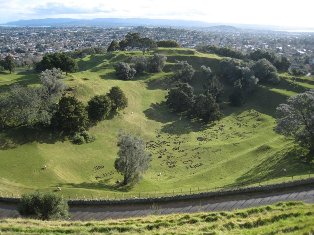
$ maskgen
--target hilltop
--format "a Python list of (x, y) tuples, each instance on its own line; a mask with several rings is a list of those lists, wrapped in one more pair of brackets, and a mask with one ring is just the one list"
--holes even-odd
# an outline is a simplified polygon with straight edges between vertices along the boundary
[[(215, 71), (222, 57), (213, 54), (201, 53), (191, 49), (170, 49), (160, 48), (157, 52), (167, 56), (168, 60), (164, 72), (153, 74), (146, 73), (130, 81), (118, 80), (114, 73), (113, 64), (120, 61), (128, 61), (132, 56), (141, 55), (141, 52), (118, 52), (88, 56), (78, 60), (79, 71), (68, 75), (65, 80), (72, 94), (85, 103), (93, 96), (106, 93), (112, 86), (119, 86), (125, 92), (129, 102), (128, 108), (111, 120), (105, 120), (89, 130), (96, 138), (95, 142), (78, 146), (66, 141), (62, 141), (45, 132), (22, 128), (1, 132), (0, 169), (0, 194), (18, 195), (24, 192), (36, 190), (52, 191), (61, 186), (63, 195), (74, 197), (106, 197), (113, 197), (117, 195), (134, 196), (140, 193), (169, 193), (193, 190), (209, 190), (218, 187), (231, 187), (271, 182), (278, 182), (296, 177), (307, 177), (314, 169), (311, 165), (303, 163), (298, 159), (298, 150), (292, 142), (274, 132), (275, 120), (275, 108), (289, 97), (310, 88), (314, 88), (314, 77), (300, 77), (297, 81), (287, 74), (281, 74), (281, 83), (277, 85), (260, 85), (257, 90), (244, 106), (239, 108), (231, 107), (226, 103), (222, 104), (224, 116), (222, 120), (206, 125), (193, 121), (171, 112), (163, 103), (169, 87), (168, 78), (172, 76), (172, 68), (176, 60), (187, 60), (197, 71), (192, 85), (197, 93), (202, 89), (202, 78), (198, 73), (201, 65), (209, 66)], [(151, 167), (136, 186), (130, 189), (116, 187), (116, 181), (121, 179), (113, 167), (117, 152), (116, 139), (120, 129), (140, 135), (147, 141), (148, 150), (154, 155)], [(6, 92), (9, 86), (15, 84), (34, 86), (39, 83), (38, 75), (21, 68), (14, 74), (0, 74), (1, 81), (0, 88), (1, 92)], [(228, 85), (224, 96), (228, 97)], [(47, 166), (46, 171), (41, 170), (43, 165)]]

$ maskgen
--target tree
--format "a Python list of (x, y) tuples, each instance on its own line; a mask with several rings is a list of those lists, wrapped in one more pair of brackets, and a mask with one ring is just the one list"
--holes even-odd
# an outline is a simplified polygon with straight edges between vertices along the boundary
[(216, 102), (219, 101), (220, 101), (221, 97), (222, 94), (224, 89), (223, 85), (219, 80), (213, 73), (210, 67), (207, 67), (204, 65), (201, 66), (201, 71), (203, 76), (207, 81), (207, 85), (206, 83), (203, 85), (205, 90), (208, 92), (215, 98)]
[(88, 115), (86, 110), (82, 102), (81, 102), (74, 97), (70, 96), (63, 96), (59, 102), (57, 110), (53, 118), (53, 125), (58, 129), (63, 132), (67, 134), (73, 134), (77, 132), (79, 132), (83, 130), (87, 127), (88, 121)]
[(56, 103), (58, 102), (66, 87), (66, 86), (62, 81), (63, 76), (60, 70), (55, 69), (51, 70), (47, 70), (41, 73), (40, 80), (43, 86), (37, 87), (31, 87), (13, 86), (10, 90), (7, 95), (0, 100), (0, 109), (1, 107), (0, 118), (3, 126), (9, 127), (28, 126), (34, 126), (39, 124), (47, 126), (50, 125), (51, 119), (55, 110)]
[(274, 63), (276, 59), (276, 57), (274, 53), (272, 52), (267, 51), (259, 49), (258, 49), (254, 51), (249, 54), (249, 58), (255, 61), (262, 60), (260, 59), (265, 59), (269, 61), (270, 63), (274, 64)]
[(12, 55), (7, 55), (4, 60), (3, 65), (4, 69), (9, 71), (11, 75), (12, 71), (14, 71), (16, 64), (15, 66), (15, 61)]
[(252, 69), (254, 72), (255, 77), (256, 77), (262, 82), (277, 83), (279, 82), (279, 78), (277, 73), (277, 69), (266, 59), (260, 59), (262, 60), (258, 60), (252, 67)]
[(287, 137), (291, 137), (301, 144), (300, 145), (309, 149), (309, 159), (314, 159), (314, 90), (310, 90), (305, 92), (289, 98), (286, 104), (281, 104), (277, 109), (277, 122), (276, 131), (281, 134), (285, 135)]
[(155, 53), (153, 56), (148, 58), (148, 64), (147, 62), (148, 71), (152, 73), (154, 73), (161, 72), (163, 69), (165, 65), (165, 63), (167, 59), (167, 57), (163, 55)]
[(140, 43), (141, 37), (139, 33), (133, 33), (129, 32), (125, 37), (126, 43), (127, 41), (127, 46), (131, 47), (132, 49), (138, 47), (139, 47)]
[(186, 83), (180, 83), (174, 88), (169, 91), (167, 96), (166, 97), (166, 103), (169, 107), (171, 109), (177, 112), (184, 112), (189, 111), (192, 107), (194, 100), (193, 88), (188, 84)]
[(38, 89), (30, 87), (24, 87), (16, 85), (10, 88), (10, 90), (8, 95), (0, 99), (0, 107), (1, 113), (0, 111), (1, 126), (4, 127), (32, 126), (38, 123), (38, 116), (41, 112), (41, 107), (42, 103), (41, 96)]
[(195, 71), (191, 65), (186, 61), (180, 61), (176, 63), (174, 74), (174, 78), (178, 81), (183, 82), (187, 82), (187, 83), (191, 81), (194, 75)]
[(107, 117), (110, 113), (112, 108), (111, 101), (111, 99), (106, 95), (97, 95), (99, 96), (94, 96), (88, 103), (88, 107), (87, 107), (89, 119), (93, 121), (100, 121)]
[(149, 38), (140, 38), (139, 41), (139, 46), (141, 49), (143, 53), (144, 54), (146, 53), (144, 52), (157, 48), (157, 46), (156, 42)]
[(137, 57), (132, 57), (131, 62), (133, 66), (133, 67), (136, 71), (137, 74), (141, 74), (142, 73), (146, 70), (147, 70), (147, 58), (143, 56), (139, 56)]
[(123, 184), (126, 185), (130, 183), (135, 181), (138, 177), (148, 169), (151, 159), (151, 154), (145, 150), (145, 142), (139, 137), (129, 134), (123, 133), (118, 135), (118, 142), (117, 144), (119, 148), (117, 160), (116, 158), (115, 163), (115, 168), (118, 172), (122, 174), (124, 178)]
[(56, 98), (60, 97), (66, 88), (66, 87), (65, 83), (61, 80), (64, 78), (60, 69), (53, 68), (52, 70), (47, 70), (43, 71), (40, 75), (40, 80), (42, 84), (42, 93), (44, 97), (43, 98), (47, 100), (52, 100), (50, 101), (54, 102)]
[(195, 100), (193, 106), (193, 115), (198, 118), (206, 122), (218, 120), (222, 117), (222, 113), (220, 111), (219, 105), (216, 103), (215, 98), (209, 93), (205, 93), (207, 94), (201, 94), (195, 97)]
[(119, 42), (115, 40), (113, 40), (107, 49), (107, 53), (108, 52), (118, 51), (120, 48)]
[(119, 62), (114, 65), (114, 68), (116, 72), (117, 77), (123, 80), (132, 80), (134, 77), (136, 73), (136, 70), (129, 65), (128, 63), (123, 62)]
[(69, 72), (76, 72), (78, 70), (78, 66), (76, 60), (64, 54), (62, 54), (62, 63), (61, 61), (62, 65), (60, 67), (61, 70), (65, 72), (66, 72), (66, 76)]
[(111, 88), (108, 94), (109, 99), (110, 97), (111, 103), (111, 107), (113, 112), (116, 112), (123, 109), (127, 107), (128, 103), (128, 100), (124, 93), (120, 88), (116, 86)]
[(36, 64), (36, 70), (41, 71), (50, 70), (54, 68), (58, 68), (67, 73), (69, 72), (73, 72), (77, 71), (78, 67), (77, 68), (77, 63), (75, 60), (64, 53), (53, 53), (51, 54), (45, 54), (43, 58), (40, 62)]
[(279, 71), (283, 72), (287, 72), (291, 65), (291, 64), (290, 60), (286, 57), (284, 56), (282, 56), (278, 58), (274, 61), (274, 65)]
[(20, 202), (18, 208), (20, 215), (31, 218), (44, 220), (57, 219), (67, 219), (69, 216), (68, 209), (68, 205), (66, 201), (64, 201), (62, 197), (58, 195), (50, 193), (44, 193), (34, 192), (36, 193), (27, 194), (23, 194)]

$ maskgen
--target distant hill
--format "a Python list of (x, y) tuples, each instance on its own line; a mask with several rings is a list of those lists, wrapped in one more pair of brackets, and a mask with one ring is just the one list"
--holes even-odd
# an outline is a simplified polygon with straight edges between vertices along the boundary
[(215, 26), (215, 24), (208, 23), (199, 21), (175, 20), (161, 19), (150, 19), (130, 18), (126, 19), (118, 18), (107, 18), (85, 19), (58, 18), (49, 18), (45, 19), (41, 19), (21, 20), (7, 23), (6, 26), (44, 26), (57, 27), (68, 26), (91, 26), (114, 27), (120, 27), (143, 26), (161, 26), (190, 27), (206, 27)]

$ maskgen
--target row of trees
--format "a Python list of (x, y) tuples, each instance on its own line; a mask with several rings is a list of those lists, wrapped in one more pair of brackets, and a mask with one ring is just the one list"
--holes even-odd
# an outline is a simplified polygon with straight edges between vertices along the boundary
[(134, 57), (131, 59), (131, 63), (119, 62), (114, 65), (114, 69), (115, 69), (117, 77), (121, 79), (122, 80), (132, 80), (136, 74), (141, 74), (146, 71), (151, 73), (155, 73), (160, 72), (162, 71), (165, 65), (167, 59), (164, 55), (158, 54), (154, 54), (154, 55), (147, 58), (147, 57), (142, 56), (138, 57)]
[(291, 66), (291, 62), (290, 61), (287, 57), (282, 55), (278, 56), (273, 52), (260, 49), (255, 50), (247, 54), (244, 54), (240, 51), (236, 50), (232, 48), (224, 47), (220, 47), (208, 45), (209, 46), (201, 46), (197, 47), (197, 50), (204, 52), (213, 53), (221, 56), (234, 58), (237, 59), (249, 60), (258, 61), (264, 59), (265, 59), (271, 63), (277, 70), (281, 72), (285, 72), (288, 71), (289, 67)]
[(74, 97), (65, 95), (65, 91), (67, 87), (63, 81), (62, 70), (53, 68), (55, 69), (43, 71), (40, 75), (41, 86), (37, 87), (29, 87), (13, 86), (7, 95), (0, 100), (0, 106), (1, 110), (0, 117), (0, 126), (3, 128), (14, 128), (24, 126), (42, 128), (51, 128), (59, 132), (64, 135), (74, 137), (76, 143), (90, 142), (92, 140), (86, 131), (91, 124), (95, 123), (115, 114), (119, 111), (127, 107), (127, 99), (122, 90), (118, 87), (112, 87), (108, 94), (93, 97), (86, 106), (80, 101)]
[(180, 47), (180, 45), (175, 41), (171, 40), (159, 41), (157, 42), (151, 39), (146, 37), (141, 37), (140, 33), (128, 33), (123, 40), (120, 41), (114, 40), (111, 42), (107, 49), (108, 52), (119, 51), (119, 50), (123, 51), (128, 49), (132, 50), (134, 49), (138, 49), (143, 51), (143, 55), (146, 51), (152, 50), (158, 47)]

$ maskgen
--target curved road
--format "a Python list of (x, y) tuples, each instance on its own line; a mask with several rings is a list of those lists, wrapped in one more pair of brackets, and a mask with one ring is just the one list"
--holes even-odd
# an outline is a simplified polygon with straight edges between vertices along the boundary
[[(136, 217), (145, 216), (155, 214), (189, 213), (198, 212), (217, 211), (238, 209), (270, 204), (283, 201), (302, 201), (308, 203), (314, 203), (314, 186), (312, 186), (283, 190), (281, 192), (267, 193), (252, 193), (245, 195), (236, 195), (217, 197), (213, 198), (193, 199), (165, 202), (153, 203), (139, 203), (120, 205), (70, 205), (71, 220), (97, 220)], [(0, 202), (0, 218), (14, 218), (18, 217), (18, 214), (15, 203), (8, 203)]]

